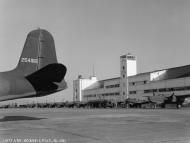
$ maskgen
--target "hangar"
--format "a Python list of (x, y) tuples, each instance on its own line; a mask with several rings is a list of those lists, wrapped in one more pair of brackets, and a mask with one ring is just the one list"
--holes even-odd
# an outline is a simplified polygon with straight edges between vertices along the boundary
[(139, 101), (144, 101), (148, 99), (155, 100), (155, 99), (159, 100), (163, 100), (163, 98), (169, 99), (170, 96), (175, 97), (170, 99), (173, 101), (179, 101), (180, 104), (184, 101), (186, 97), (190, 97), (190, 65), (159, 70), (143, 73), (137, 74), (137, 61), (135, 56), (131, 54), (127, 54), (120, 57), (120, 75), (119, 77), (102, 80), (97, 80), (97, 77), (94, 76), (89, 78), (83, 78), (80, 76), (75, 80), (73, 82), (73, 101), (83, 101), (106, 100), (112, 100), (117, 102), (128, 99)]

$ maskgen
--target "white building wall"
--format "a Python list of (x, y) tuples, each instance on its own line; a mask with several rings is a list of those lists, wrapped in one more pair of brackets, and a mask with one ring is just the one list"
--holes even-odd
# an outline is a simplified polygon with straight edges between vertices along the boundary
[(79, 84), (80, 80), (78, 79), (76, 80), (74, 80), (73, 83), (73, 101), (80, 101), (80, 82)]
[[(104, 99), (111, 100), (116, 100), (121, 98), (120, 93), (119, 95), (120, 91), (120, 87), (119, 89), (120, 83), (120, 78), (116, 78), (116, 79), (101, 81), (98, 83), (101, 85), (103, 84), (102, 88), (99, 87), (97, 88), (84, 90), (83, 93), (83, 101), (96, 100), (100, 100)], [(117, 95), (115, 94), (118, 93)], [(115, 87), (116, 86), (118, 87)]]
[[(138, 78), (141, 84), (129, 85), (129, 93), (130, 91), (134, 91), (137, 93), (133, 94), (129, 94), (129, 98), (143, 100), (147, 99), (147, 96), (153, 96), (153, 93), (153, 92), (145, 93), (145, 90), (151, 90), (156, 89), (157, 91), (155, 92), (154, 93), (154, 95), (170, 95), (174, 93), (174, 94), (178, 96), (182, 95), (186, 95), (190, 94), (190, 77), (180, 78), (165, 80), (156, 81), (152, 81), (146, 82), (147, 83), (142, 82), (145, 78), (148, 79), (148, 78), (147, 74), (142, 74), (145, 76), (144, 78), (141, 74), (141, 79), (139, 76)], [(104, 83), (104, 87), (103, 88), (99, 88), (87, 90), (84, 90), (84, 96), (87, 95), (96, 95), (93, 97), (84, 98), (85, 101), (102, 99), (113, 100), (122, 100), (121, 95), (103, 96), (101, 95), (108, 93), (119, 93), (121, 89), (121, 87), (107, 88), (105, 87), (108, 86), (113, 85), (120, 84), (120, 78), (111, 80), (106, 81), (105, 79)], [(184, 87), (188, 87), (189, 88), (181, 91), (159, 91), (161, 89), (176, 88), (176, 89), (181, 87), (184, 88)], [(130, 82), (134, 82), (131, 80), (130, 78)], [(135, 80), (136, 83), (139, 81)]]
[(134, 76), (130, 76), (128, 77), (129, 83), (131, 82), (135, 82), (146, 81), (150, 81), (150, 73), (144, 73), (142, 74), (138, 74)]
[(97, 82), (97, 78), (95, 77), (91, 77), (88, 79), (79, 78), (79, 79), (74, 81), (73, 84), (73, 101), (83, 101), (83, 90), (84, 90), (93, 84)]
[(130, 76), (132, 76), (137, 74), (137, 61), (135, 56), (131, 54), (127, 54), (126, 57), (127, 62), (126, 60), (127, 68), (127, 74), (128, 78)]
[(160, 70), (162, 71), (158, 71), (150, 73), (150, 79), (151, 81), (158, 80), (159, 80), (159, 77), (164, 75), (165, 73), (166, 75), (167, 70)]
[(133, 60), (127, 59), (127, 76), (132, 76), (137, 74), (137, 67), (136, 60)]
[[(176, 89), (182, 87), (180, 88), (190, 87), (190, 77), (186, 77), (184, 78), (180, 78), (165, 80), (157, 81), (153, 81), (146, 84), (141, 85), (137, 85), (131, 86), (129, 88), (130, 91), (136, 91), (136, 94), (131, 94), (130, 93), (129, 98), (143, 99), (146, 99), (147, 96), (159, 95), (170, 95), (174, 93), (177, 96), (190, 94), (190, 88), (189, 90), (187, 89), (179, 91), (175, 91), (178, 90)], [(145, 90), (152, 90), (155, 89), (158, 91), (148, 93), (144, 93)], [(168, 90), (170, 88), (175, 90), (173, 91), (159, 91), (160, 89), (164, 89)]]
[(81, 89), (83, 90), (91, 85), (96, 82), (97, 82), (97, 78), (95, 77), (90, 77), (90, 79), (81, 79)]

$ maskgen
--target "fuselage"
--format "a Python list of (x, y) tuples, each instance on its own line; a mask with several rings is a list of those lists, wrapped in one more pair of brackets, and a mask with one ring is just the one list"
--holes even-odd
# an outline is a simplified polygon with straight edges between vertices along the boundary
[(10, 71), (8, 72), (4, 72), (0, 73), (0, 101), (4, 101), (6, 100), (22, 98), (33, 95), (36, 95), (36, 91), (26, 78), (18, 74), (18, 72), (14, 71)]
[(9, 72), (4, 72), (0, 73), (0, 101), (13, 100), (13, 99), (26, 98), (37, 97), (44, 96), (60, 91), (65, 89), (66, 87), (67, 89), (67, 85), (65, 81), (66, 80), (63, 80), (59, 83), (54, 83), (59, 87), (55, 90), (47, 91), (36, 91), (32, 84), (24, 77), (20, 75), (15, 71), (11, 71)]

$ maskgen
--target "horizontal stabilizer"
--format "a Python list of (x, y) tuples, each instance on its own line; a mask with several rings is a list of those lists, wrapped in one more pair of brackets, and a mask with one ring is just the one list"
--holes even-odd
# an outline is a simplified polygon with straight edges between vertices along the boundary
[(50, 92), (51, 92), (55, 91), (59, 89), (59, 84), (56, 83), (64, 84), (65, 85), (60, 85), (62, 87), (66, 87), (66, 83), (64, 82), (63, 81), (67, 70), (65, 66), (61, 64), (56, 63), (54, 64), (50, 64), (26, 77), (26, 78), (32, 85), (36, 91), (37, 93)]

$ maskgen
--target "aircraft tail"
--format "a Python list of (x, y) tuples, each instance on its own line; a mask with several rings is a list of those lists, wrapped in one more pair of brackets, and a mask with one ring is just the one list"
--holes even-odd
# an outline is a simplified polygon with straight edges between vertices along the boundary
[(37, 71), (50, 64), (58, 63), (57, 62), (56, 52), (55, 49), (54, 40), (52, 36), (48, 31), (42, 29), (38, 29), (30, 32), (27, 36), (21, 56), (18, 64), (16, 68), (19, 72), (26, 76), (31, 74)]

